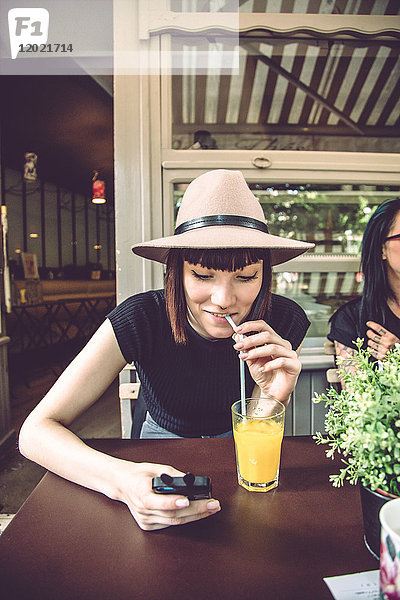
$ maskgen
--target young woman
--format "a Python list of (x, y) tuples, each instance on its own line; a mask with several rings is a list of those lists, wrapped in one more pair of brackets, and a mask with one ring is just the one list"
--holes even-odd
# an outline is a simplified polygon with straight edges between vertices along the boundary
[[(246, 394), (270, 394), (287, 404), (300, 372), (300, 363), (296, 353), (310, 323), (301, 308), (290, 300), (270, 294), (271, 266), (299, 255), (313, 245), (269, 235), (259, 201), (253, 196), (240, 172), (217, 170), (198, 177), (188, 187), (181, 204), (174, 236), (135, 245), (132, 250), (140, 256), (167, 263), (165, 290), (145, 292), (127, 299), (114, 310), (24, 423), (20, 435), (20, 450), (24, 455), (66, 478), (126, 503), (141, 528), (149, 530), (200, 519), (215, 513), (220, 509), (218, 500), (189, 501), (181, 496), (160, 496), (151, 491), (151, 479), (164, 473), (177, 476), (183, 473), (168, 465), (129, 462), (108, 456), (89, 448), (67, 429), (72, 421), (98, 399), (127, 362), (135, 362), (148, 415), (141, 431), (142, 437), (188, 437), (230, 435), (230, 406), (240, 395), (238, 351), (248, 366), (246, 377)], [(245, 336), (242, 341), (232, 339), (233, 330), (223, 315), (230, 315)]]
[(361, 261), (364, 278), (364, 286), (362, 296), (345, 304), (331, 317), (331, 328), (328, 338), (335, 343), (336, 355), (345, 358), (351, 357), (356, 347), (354, 341), (359, 337), (364, 339), (364, 347), (369, 346), (375, 359), (379, 360), (384, 358), (389, 350), (400, 339), (400, 198), (383, 202), (375, 211), (369, 220), (363, 236)]

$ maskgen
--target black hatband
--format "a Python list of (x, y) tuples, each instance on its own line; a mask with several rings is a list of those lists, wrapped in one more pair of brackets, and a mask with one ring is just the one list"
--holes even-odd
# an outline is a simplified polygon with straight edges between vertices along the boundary
[(178, 235), (194, 229), (212, 226), (235, 226), (251, 228), (261, 231), (265, 233), (269, 233), (266, 223), (250, 217), (244, 217), (236, 215), (210, 215), (204, 217), (196, 218), (183, 223), (175, 229), (174, 235)]

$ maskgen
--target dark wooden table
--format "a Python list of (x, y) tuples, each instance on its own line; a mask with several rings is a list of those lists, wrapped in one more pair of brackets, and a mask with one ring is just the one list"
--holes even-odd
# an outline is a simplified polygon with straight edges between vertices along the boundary
[(204, 520), (155, 532), (143, 532), (136, 524), (125, 505), (47, 473), (0, 538), (0, 595), (2, 599), (75, 600), (131, 599), (192, 600), (302, 600), (320, 600), (332, 598), (323, 577), (375, 569), (379, 566), (364, 545), (361, 509), (358, 488), (348, 485), (341, 489), (333, 489), (328, 480), (329, 473), (335, 472), (335, 463), (325, 458), (324, 449), (308, 437), (284, 438), (279, 488), (266, 494), (248, 492), (237, 485), (233, 441), (228, 439), (144, 440), (91, 440), (94, 447), (125, 459), (169, 463), (185, 471), (190, 470), (198, 474), (208, 474), (212, 477), (214, 496), (221, 501), (222, 511)]

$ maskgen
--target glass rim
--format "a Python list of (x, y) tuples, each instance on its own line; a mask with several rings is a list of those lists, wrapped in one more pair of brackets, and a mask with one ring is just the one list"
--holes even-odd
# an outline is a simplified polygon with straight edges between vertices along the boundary
[(381, 525), (391, 536), (395, 538), (398, 543), (400, 540), (400, 534), (394, 530), (392, 525), (388, 523), (389, 515), (386, 514), (394, 510), (394, 505), (398, 506), (400, 503), (400, 498), (395, 498), (390, 500), (384, 504), (381, 508), (379, 512), (379, 520)]
[(261, 416), (245, 415), (241, 412), (234, 409), (234, 406), (237, 404), (241, 405), (241, 399), (237, 400), (231, 405), (231, 410), (233, 414), (241, 417), (245, 417), (249, 419), (264, 419), (275, 418), (281, 416), (285, 414), (286, 408), (284, 404), (280, 401), (273, 397), (262, 396), (259, 398), (244, 398), (245, 402), (252, 401), (256, 402), (263, 399), (270, 400), (274, 402), (281, 407), (281, 411), (271, 415), (265, 416)]

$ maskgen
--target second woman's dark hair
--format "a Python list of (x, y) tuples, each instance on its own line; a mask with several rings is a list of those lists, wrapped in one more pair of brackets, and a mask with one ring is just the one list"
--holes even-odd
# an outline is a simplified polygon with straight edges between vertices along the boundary
[(387, 300), (394, 295), (388, 281), (385, 262), (382, 257), (382, 249), (397, 214), (400, 210), (400, 197), (383, 203), (375, 211), (370, 218), (365, 229), (362, 241), (361, 263), (364, 276), (364, 285), (360, 309), (360, 318), (359, 327), (361, 332), (365, 326), (366, 321), (371, 320), (384, 324), (384, 316)]

